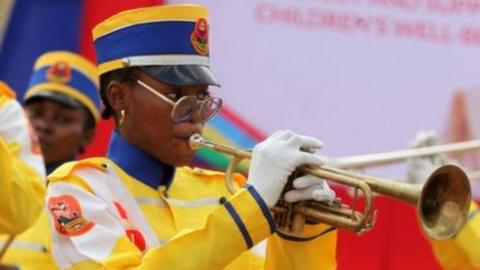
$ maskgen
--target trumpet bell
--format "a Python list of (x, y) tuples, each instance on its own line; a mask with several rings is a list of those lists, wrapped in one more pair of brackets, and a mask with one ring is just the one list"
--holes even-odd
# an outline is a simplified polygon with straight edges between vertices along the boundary
[(453, 165), (446, 165), (440, 167), (432, 173), (424, 185), (418, 203), (418, 215), (423, 231), (431, 238), (437, 240), (449, 239), (455, 236), (465, 224), (470, 206), (471, 196), (471, 191), (468, 178), (464, 171), (458, 167)]

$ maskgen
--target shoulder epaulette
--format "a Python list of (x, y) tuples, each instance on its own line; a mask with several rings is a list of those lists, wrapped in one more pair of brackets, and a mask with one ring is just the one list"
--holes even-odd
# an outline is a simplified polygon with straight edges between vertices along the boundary
[(78, 161), (74, 161), (65, 163), (58, 168), (54, 171), (48, 176), (49, 181), (53, 181), (63, 179), (71, 175), (72, 172), (77, 169), (86, 167), (93, 168), (103, 171), (106, 171), (107, 167), (105, 158), (100, 158), (91, 158)]
[[(196, 167), (195, 166), (192, 170), (193, 174), (201, 176), (215, 176), (208, 179), (219, 179), (224, 180), (225, 178), (225, 173), (223, 172), (210, 170)], [(233, 176), (233, 180), (240, 186), (245, 184), (246, 180), (245, 176), (239, 173), (235, 173)]]

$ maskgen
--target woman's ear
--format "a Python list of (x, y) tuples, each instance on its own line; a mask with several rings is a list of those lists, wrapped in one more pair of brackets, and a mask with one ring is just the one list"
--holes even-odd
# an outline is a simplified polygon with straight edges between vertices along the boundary
[(107, 96), (109, 103), (111, 106), (115, 114), (116, 114), (122, 110), (125, 110), (127, 105), (127, 85), (121, 83), (115, 80), (111, 80), (113, 81), (110, 81), (107, 87)]

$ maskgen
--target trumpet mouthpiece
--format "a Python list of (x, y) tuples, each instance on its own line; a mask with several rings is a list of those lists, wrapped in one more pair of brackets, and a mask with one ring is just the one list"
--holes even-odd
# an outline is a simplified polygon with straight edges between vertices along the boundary
[(195, 133), (191, 135), (189, 139), (189, 146), (192, 150), (196, 150), (202, 147), (203, 138), (200, 134), (196, 133)]

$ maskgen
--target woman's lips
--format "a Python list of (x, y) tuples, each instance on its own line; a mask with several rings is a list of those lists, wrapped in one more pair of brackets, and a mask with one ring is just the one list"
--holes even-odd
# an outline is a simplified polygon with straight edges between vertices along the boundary
[(177, 147), (186, 148), (185, 150), (189, 152), (193, 152), (195, 151), (191, 149), (189, 145), (189, 140), (192, 135), (197, 133), (201, 134), (201, 131), (203, 127), (201, 124), (185, 123), (180, 123), (176, 125), (175, 125), (172, 130), (172, 140), (173, 142)]
[(202, 126), (200, 125), (188, 124), (178, 124), (178, 126), (173, 128), (172, 131), (172, 135), (174, 139), (187, 140), (194, 134), (199, 133), (197, 134), (201, 134)]

